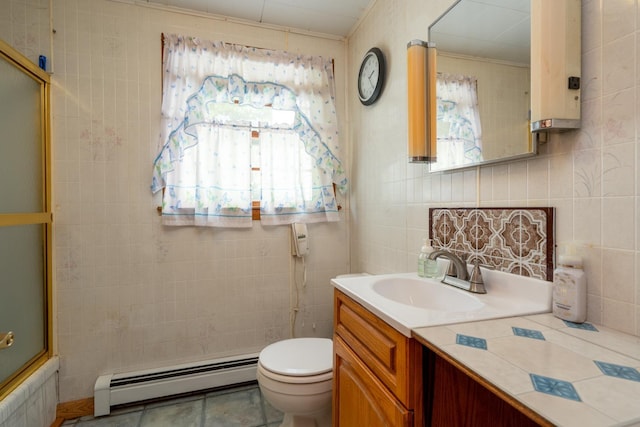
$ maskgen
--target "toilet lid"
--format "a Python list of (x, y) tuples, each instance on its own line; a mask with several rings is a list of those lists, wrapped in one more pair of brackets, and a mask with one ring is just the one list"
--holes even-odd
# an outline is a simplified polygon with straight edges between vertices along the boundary
[(308, 376), (321, 374), (332, 370), (333, 360), (333, 351), (332, 340), (324, 338), (295, 338), (281, 341), (271, 344), (263, 349), (259, 356), (259, 362), (266, 369), (278, 374), (294, 376)]

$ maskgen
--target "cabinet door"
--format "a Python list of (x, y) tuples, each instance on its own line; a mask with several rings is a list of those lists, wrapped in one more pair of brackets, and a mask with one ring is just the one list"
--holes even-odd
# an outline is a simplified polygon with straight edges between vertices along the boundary
[(458, 369), (440, 357), (430, 353), (429, 358), (435, 360), (435, 372), (433, 380), (433, 410), (430, 425), (434, 427), (448, 427), (452, 426), (471, 427), (481, 426), (502, 427), (534, 427), (552, 425), (538, 416), (536, 422), (519, 411)]
[(406, 409), (389, 391), (367, 368), (357, 356), (349, 349), (341, 338), (336, 335), (334, 339), (334, 346), (333, 427), (388, 427), (413, 426), (413, 412)]

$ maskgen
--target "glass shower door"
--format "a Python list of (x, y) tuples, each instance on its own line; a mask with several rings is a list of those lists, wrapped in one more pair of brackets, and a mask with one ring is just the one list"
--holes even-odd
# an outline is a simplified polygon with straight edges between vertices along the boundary
[(48, 358), (50, 341), (50, 303), (49, 290), (50, 276), (51, 219), (49, 190), (48, 119), (48, 76), (10, 47), (0, 41), (0, 400)]

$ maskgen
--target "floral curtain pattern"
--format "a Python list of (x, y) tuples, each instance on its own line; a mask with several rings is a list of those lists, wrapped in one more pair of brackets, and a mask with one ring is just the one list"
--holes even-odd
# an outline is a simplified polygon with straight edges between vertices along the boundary
[[(266, 224), (329, 221), (338, 221), (333, 182), (341, 192), (346, 189), (347, 181), (341, 162), (335, 106), (332, 60), (253, 48), (174, 35), (164, 35), (162, 127), (161, 134), (162, 147), (154, 162), (151, 190), (155, 193), (164, 188), (163, 205), (163, 223), (170, 225), (199, 225), (233, 227), (251, 227), (251, 136), (253, 130), (259, 130), (262, 145), (261, 166), (262, 182), (261, 221)], [(220, 106), (275, 110), (291, 113), (292, 122), (266, 122), (256, 118), (241, 118), (237, 115), (221, 113)], [(310, 192), (286, 184), (284, 180), (304, 176)]]
[(482, 161), (482, 136), (477, 95), (477, 81), (475, 77), (444, 74), (438, 74), (436, 82), (437, 104), (437, 123), (438, 128), (437, 145), (438, 164), (447, 165), (460, 165)]

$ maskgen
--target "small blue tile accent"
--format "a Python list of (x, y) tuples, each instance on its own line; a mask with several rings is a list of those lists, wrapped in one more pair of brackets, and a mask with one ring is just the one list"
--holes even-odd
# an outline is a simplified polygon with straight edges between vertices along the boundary
[(566, 325), (571, 328), (586, 330), (590, 331), (599, 332), (597, 328), (591, 324), (589, 323), (576, 323), (564, 320), (563, 320)]
[(487, 343), (485, 339), (459, 334), (457, 334), (456, 339), (456, 344), (463, 345), (479, 349), (487, 350)]
[(632, 367), (625, 366), (619, 365), (598, 361), (594, 361), (594, 362), (602, 372), (606, 375), (613, 377), (629, 380), (640, 382), (640, 372), (636, 369)]
[(541, 340), (545, 340), (544, 336), (540, 331), (516, 327), (512, 327), (512, 328), (514, 335), (529, 338)]
[(543, 393), (576, 401), (581, 402), (581, 399), (574, 387), (570, 382), (565, 381), (548, 377), (541, 376), (534, 374), (529, 374), (536, 391)]

